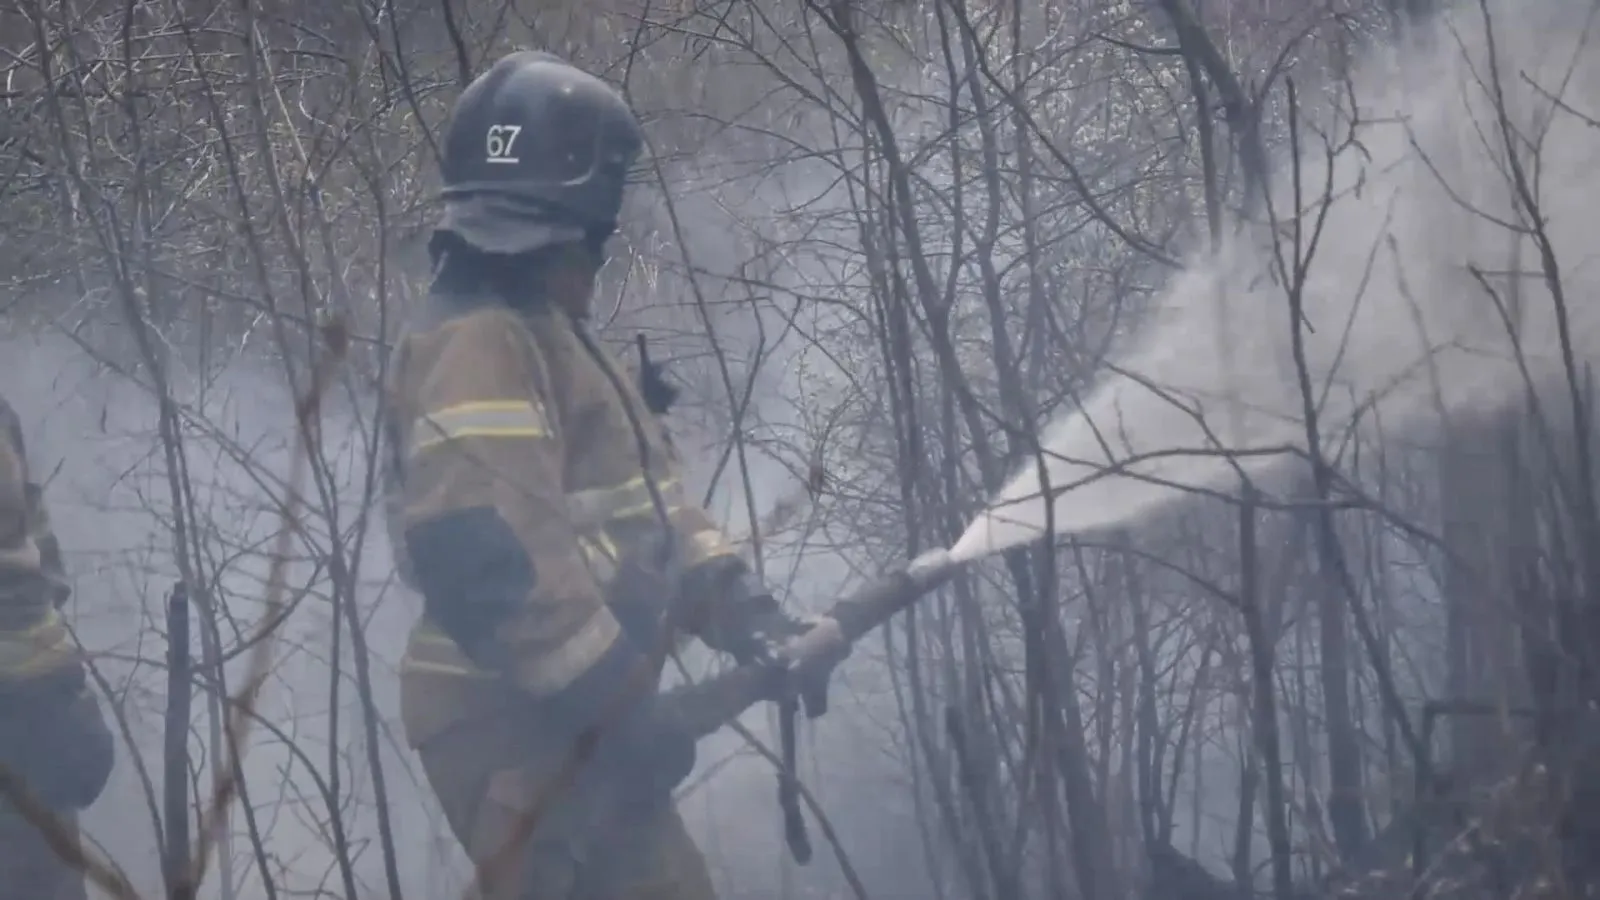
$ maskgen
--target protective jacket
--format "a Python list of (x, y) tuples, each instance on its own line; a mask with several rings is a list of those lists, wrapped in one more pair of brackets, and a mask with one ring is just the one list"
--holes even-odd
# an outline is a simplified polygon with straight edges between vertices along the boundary
[[(656, 417), (645, 406), (631, 377), (614, 361), (609, 374), (580, 338), (581, 323), (555, 305), (516, 310), (493, 296), (435, 295), (393, 354), (385, 413), (389, 445), (389, 519), (402, 576), (431, 600), (411, 636), (402, 675), (463, 680), (497, 679), (535, 697), (557, 694), (598, 663), (620, 638), (653, 647), (666, 606), (689, 584), (718, 584), (717, 571), (737, 571), (743, 564), (705, 511), (685, 496), (676, 459)], [(471, 712), (454, 704), (409, 705), (407, 732), (415, 747)], [(719, 647), (717, 623), (726, 620), (716, 591), (683, 598), (684, 628)], [(448, 584), (437, 584), (442, 558), (468, 555), (495, 562), (451, 573)], [(668, 515), (664, 530), (650, 487), (652, 481)], [(484, 555), (485, 546), (498, 544), (503, 552)]]
[(65, 627), (60, 611), (71, 592), (64, 575), (59, 544), (52, 530), (42, 491), (27, 461), (19, 419), (8, 403), (0, 398), (0, 682), (21, 682), (81, 667), (82, 660)]

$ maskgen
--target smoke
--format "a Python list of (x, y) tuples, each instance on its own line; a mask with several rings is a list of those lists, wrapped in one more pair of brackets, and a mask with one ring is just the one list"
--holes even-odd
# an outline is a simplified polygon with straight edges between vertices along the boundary
[[(152, 394), (63, 336), (0, 338), (0, 355), (11, 364), (2, 389), (23, 418), (31, 453), (50, 477), (46, 492), (76, 588), (70, 616), (128, 723), (110, 786), (83, 818), (86, 837), (126, 871), (142, 897), (161, 894), (156, 817), (147, 799), (145, 776), (160, 802), (166, 688), (164, 598), (178, 576), (172, 558), (170, 501)], [(277, 656), (243, 765), (248, 797), (234, 803), (230, 868), (211, 867), (202, 897), (266, 897), (241, 809), (245, 800), (254, 811), (278, 892), (343, 894), (322, 791), (335, 770), (361, 897), (387, 895), (371, 777), (346, 634), (336, 657), (325, 574), (297, 564), (288, 583), (311, 590), (280, 629)], [(241, 356), (206, 374), (175, 372), (174, 393), (193, 421), (185, 434), (187, 462), (210, 565), (222, 567), (230, 612), (247, 631), (260, 615), (267, 559), (295, 437), (292, 404), (281, 370)], [(380, 526), (366, 536), (357, 601), (373, 660), (372, 687), (380, 718), (382, 760), (403, 888), (409, 895), (455, 897), (468, 882), (467, 864), (403, 735), (398, 716), (398, 662), (421, 601), (392, 582), (388, 545)], [(802, 770), (876, 897), (926, 896), (922, 880), (897, 863), (919, 849), (908, 796), (883, 799), (884, 785), (901, 775), (894, 755), (880, 752), (888, 709), (841, 677), (828, 720), (803, 736)], [(727, 896), (773, 896), (787, 864), (772, 767), (726, 729), (700, 744), (701, 766), (681, 807)], [(788, 366), (793, 344), (773, 341), (756, 357), (762, 330), (781, 334), (783, 320), (712, 277), (704, 285), (737, 389), (750, 388), (749, 368), (760, 362), (751, 432), (799, 430), (798, 411), (782, 397), (799, 375)], [(334, 458), (342, 524), (351, 528), (358, 514), (371, 396), (340, 409), (330, 396), (322, 428)], [(767, 540), (767, 577), (797, 605), (827, 604), (846, 567), (829, 554), (801, 553), (782, 539)], [(712, 271), (738, 271), (741, 225), (703, 199), (680, 197), (680, 215), (690, 222), (694, 261)], [(804, 452), (755, 445), (749, 451), (749, 486), (759, 517), (795, 493)], [(677, 421), (695, 495), (707, 481), (729, 426), (712, 414)], [(611, 330), (625, 338), (650, 325), (648, 312), (701, 332), (692, 299), (673, 280), (660, 279), (675, 290)], [(208, 800), (213, 745), (203, 694), (195, 694), (190, 744), (195, 802)], [(702, 347), (701, 355), (674, 361), (672, 374), (714, 408), (731, 406)], [(743, 481), (731, 469), (723, 474), (711, 508), (736, 536), (748, 533)], [(829, 850), (813, 825), (818, 860), (792, 878), (822, 888), (839, 878)], [(764, 708), (746, 717), (745, 725), (773, 747), (775, 732)], [(770, 198), (752, 191), (740, 213), (760, 216)], [(242, 683), (248, 661), (241, 657), (227, 667), (233, 691)], [(696, 651), (687, 660), (697, 675), (709, 667), (708, 654)], [(329, 697), (336, 664), (342, 673), (337, 701)], [(628, 290), (649, 294), (659, 285), (635, 283)], [(226, 642), (236, 641), (235, 625), (223, 624)], [(673, 358), (670, 328), (661, 355)], [(313, 513), (311, 530), (327, 528)], [(221, 892), (224, 874), (236, 891)]]
[[(87, 840), (100, 846), (145, 897), (162, 893), (155, 819), (143, 778), (161, 801), (163, 716), (167, 707), (164, 599), (177, 577), (172, 554), (171, 506), (152, 396), (122, 375), (103, 369), (65, 338), (6, 339), (0, 351), (10, 364), (4, 391), (23, 419), (31, 456), (49, 477), (45, 492), (75, 588), (69, 619), (112, 693), (108, 706), (127, 723), (110, 785), (81, 819)], [(371, 776), (347, 633), (336, 644), (326, 575), (301, 562), (289, 567), (290, 595), (303, 594), (279, 631), (273, 665), (243, 762), (243, 785), (279, 890), (342, 894), (324, 788), (337, 792), (361, 896), (386, 896)], [(292, 405), (279, 372), (238, 360), (210, 379), (175, 377), (174, 395), (193, 418), (183, 436), (207, 573), (220, 570), (223, 642), (230, 647), (253, 628), (262, 611), (267, 561), (295, 438)], [(384, 734), (379, 737), (402, 881), (410, 891), (448, 897), (464, 883), (464, 861), (422, 779), (398, 725), (396, 668), (416, 607), (414, 599), (390, 587), (388, 547), (381, 539), (368, 539), (356, 599), (372, 654), (372, 684)], [(334, 410), (325, 430), (344, 527), (355, 521), (364, 469), (362, 433), (349, 415)], [(234, 801), (227, 864), (211, 864), (205, 896), (264, 897), (241, 800)], [(220, 746), (208, 725), (205, 694), (196, 690), (191, 721), (191, 805), (210, 802), (210, 749)], [(241, 654), (225, 667), (234, 693), (243, 682), (249, 661)], [(199, 616), (190, 617), (194, 664), (200, 665)], [(314, 512), (303, 519), (313, 534), (327, 531)], [(235, 893), (218, 893), (225, 874)]]
[[(957, 558), (972, 559), (1044, 536), (1048, 524), (1066, 534), (1127, 526), (1197, 491), (1229, 491), (1240, 476), (1280, 478), (1306, 452), (1306, 415), (1293, 335), (1300, 334), (1324, 452), (1333, 457), (1355, 440), (1421, 434), (1456, 416), (1487, 414), (1565, 379), (1564, 343), (1581, 367), (1600, 350), (1599, 274), (1589, 251), (1600, 205), (1599, 62), (1589, 46), (1598, 23), (1590, 0), (1555, 0), (1533, 4), (1495, 0), (1462, 4), (1435, 18), (1412, 46), (1371, 52), (1354, 69), (1348, 92), (1329, 91), (1322, 100), (1302, 98), (1302, 150), (1295, 166), (1285, 153), (1269, 184), (1276, 229), (1257, 223), (1239, 227), (1215, 255), (1196, 259), (1161, 294), (1132, 351), (1080, 404), (1042, 432), (1045, 462), (1019, 471), (952, 549)], [(1291, 309), (1298, 182), (1302, 258), (1309, 253), (1298, 329)], [(1557, 305), (1530, 228), (1543, 220), (1567, 304)], [(1519, 162), (1536, 209), (1520, 202), (1508, 144)], [(1555, 395), (1545, 412), (1570, 411), (1570, 395)]]
[[(22, 417), (31, 456), (47, 477), (46, 493), (75, 588), (68, 617), (110, 690), (112, 708), (127, 722), (111, 783), (82, 819), (86, 839), (124, 870), (143, 897), (162, 893), (156, 818), (145, 784), (160, 804), (166, 687), (164, 600), (178, 576), (172, 555), (171, 506), (153, 396), (125, 375), (98, 364), (79, 346), (61, 336), (0, 338), (0, 355), (12, 363), (3, 390)], [(347, 633), (335, 645), (326, 574), (302, 563), (291, 566), (287, 583), (306, 594), (278, 630), (275, 660), (243, 762), (246, 796), (232, 805), (228, 866), (211, 865), (202, 897), (265, 898), (244, 815), (245, 801), (253, 811), (277, 891), (343, 895), (324, 791), (334, 771), (360, 897), (387, 895), (374, 794)], [(240, 358), (203, 378), (176, 372), (173, 391), (190, 421), (183, 437), (209, 571), (218, 567), (229, 621), (222, 624), (225, 643), (232, 645), (259, 620), (269, 552), (295, 440), (293, 410), (280, 370)], [(379, 526), (365, 537), (357, 602), (372, 660), (372, 689), (380, 720), (380, 748), (402, 884), (408, 895), (455, 897), (469, 881), (467, 864), (404, 737), (398, 715), (398, 664), (421, 601), (393, 583), (388, 545)], [(771, 767), (727, 730), (700, 745), (701, 769), (682, 807), (729, 896), (762, 896), (778, 883), (785, 850)], [(897, 866), (875, 867), (873, 859), (905, 858), (914, 834), (883, 824), (910, 821), (905, 802), (861, 802), (895, 773), (892, 757), (863, 759), (864, 742), (882, 742), (876, 717), (854, 711), (863, 701), (841, 683), (826, 730), (801, 763), (851, 851), (866, 858), (864, 875), (892, 900), (898, 887), (921, 884)], [(323, 418), (343, 527), (352, 528), (360, 508), (369, 397), (342, 409), (334, 396)], [(209, 801), (213, 747), (204, 694), (196, 691), (191, 719), (191, 803)], [(786, 490), (793, 477), (755, 454), (751, 481), (761, 509)], [(837, 877), (826, 846), (815, 836), (819, 860), (796, 878), (815, 884)], [(735, 478), (721, 491), (719, 508), (738, 520), (743, 496)], [(744, 722), (772, 746), (774, 734), (763, 708)], [(232, 692), (242, 685), (249, 661), (243, 653), (226, 667)], [(201, 653), (198, 616), (191, 626), (196, 666)], [(305, 522), (318, 535), (327, 527), (314, 511)], [(336, 665), (341, 673), (337, 699), (330, 694)], [(693, 654), (690, 668), (702, 670), (705, 653)], [(235, 890), (222, 892), (224, 874)]]
[[(820, 285), (840, 285), (845, 248), (857, 241), (848, 192), (828, 165), (793, 160), (774, 171), (743, 135), (669, 176), (670, 191), (635, 193), (631, 220), (662, 243), (648, 250), (665, 262), (653, 282), (641, 278), (609, 332), (613, 338), (647, 330), (685, 392), (686, 404), (670, 418), (694, 497), (716, 478), (707, 510), (751, 560), (755, 555), (749, 536), (759, 528), (765, 581), (791, 610), (821, 611), (832, 604), (853, 579), (852, 558), (834, 550), (840, 518), (826, 500), (814, 505), (804, 485), (808, 467), (824, 450), (814, 441), (836, 385), (833, 364), (805, 336), (839, 327), (840, 315), (809, 298)], [(884, 747), (893, 740), (885, 731), (898, 712), (871, 649), (858, 650), (834, 679), (829, 716), (818, 722), (801, 722), (800, 773), (873, 898), (927, 897), (932, 889), (926, 873), (903, 863), (924, 853), (910, 795), (902, 790), (904, 761)], [(789, 858), (771, 765), (729, 728), (699, 742), (700, 768), (680, 800), (680, 809), (710, 862), (722, 897), (785, 897), (795, 890), (830, 896), (848, 891), (838, 865), (817, 824), (809, 826), (817, 858), (801, 870)], [(741, 722), (770, 748), (777, 746), (776, 719), (763, 707)], [(827, 116), (787, 121), (785, 133), (827, 140)], [(717, 668), (713, 655), (691, 644), (685, 660), (696, 676)], [(743, 433), (743, 458), (729, 448), (736, 427)], [(693, 290), (680, 266), (694, 268), (699, 290)], [(725, 363), (732, 390), (722, 380)], [(773, 260), (772, 247), (786, 248)]]

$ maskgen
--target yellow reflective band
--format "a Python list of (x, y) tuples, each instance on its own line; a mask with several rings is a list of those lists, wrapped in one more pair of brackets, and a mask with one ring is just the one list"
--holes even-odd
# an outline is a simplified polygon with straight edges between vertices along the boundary
[(579, 542), (592, 577), (603, 590), (617, 575), (620, 550), (606, 534), (601, 532), (591, 535), (580, 536)]
[(71, 643), (67, 629), (59, 614), (52, 608), (38, 623), (25, 629), (0, 633), (0, 679), (21, 679), (50, 671), (76, 656), (77, 650)]
[(716, 529), (704, 529), (690, 535), (690, 566), (697, 565), (714, 558), (733, 555), (737, 552), (722, 533)]
[(401, 660), (400, 673), (437, 675), (484, 680), (491, 680), (499, 677), (494, 674), (472, 666), (446, 663), (436, 663), (420, 659), (408, 654)]
[[(569, 516), (574, 526), (581, 528), (595, 528), (615, 520), (654, 514), (654, 503), (644, 477), (640, 475), (613, 487), (595, 488), (571, 492), (567, 496)], [(681, 489), (677, 479), (669, 477), (657, 481), (657, 488), (667, 505), (669, 514), (677, 510), (681, 502)]]
[(526, 400), (496, 400), (462, 403), (422, 415), (412, 424), (412, 437), (409, 455), (414, 456), (449, 441), (473, 437), (496, 438), (538, 438), (549, 436), (548, 421), (541, 406)]
[[(562, 642), (536, 658), (523, 658), (513, 664), (514, 678), (525, 689), (540, 695), (554, 693), (568, 686), (598, 661), (621, 635), (620, 625), (607, 607), (598, 607), (584, 624)], [(422, 619), (414, 630), (401, 663), (401, 670), (405, 672), (484, 679), (501, 677), (502, 673), (492, 672), (474, 664), (460, 649), (459, 645), (430, 620)]]
[(595, 534), (580, 536), (580, 542), (586, 553), (598, 554), (615, 563), (620, 557), (620, 550), (614, 541), (605, 532), (596, 532)]
[(567, 687), (598, 662), (621, 636), (620, 625), (607, 606), (601, 604), (581, 627), (564, 641), (536, 659), (526, 658), (518, 661), (515, 667), (517, 683), (526, 690), (537, 695), (553, 694)]
[(433, 674), (480, 679), (497, 677), (492, 673), (473, 664), (452, 640), (433, 622), (424, 618), (415, 627), (400, 666), (401, 672)]

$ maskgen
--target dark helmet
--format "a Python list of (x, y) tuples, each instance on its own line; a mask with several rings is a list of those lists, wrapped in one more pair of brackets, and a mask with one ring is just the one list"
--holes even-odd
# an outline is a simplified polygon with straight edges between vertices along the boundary
[(439, 228), (486, 252), (514, 254), (558, 243), (603, 239), (616, 229), (627, 171), (644, 145), (639, 122), (620, 95), (601, 80), (546, 52), (522, 51), (507, 55), (467, 87), (455, 105), (445, 138), (441, 168), (446, 215)]

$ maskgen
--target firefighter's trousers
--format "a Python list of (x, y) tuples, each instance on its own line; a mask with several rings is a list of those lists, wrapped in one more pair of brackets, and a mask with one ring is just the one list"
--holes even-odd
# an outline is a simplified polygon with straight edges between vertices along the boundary
[[(469, 686), (450, 678), (408, 675), (401, 681), (407, 728), (419, 752), (426, 776), (440, 801), (452, 829), (478, 868), (482, 900), (715, 900), (707, 863), (669, 799), (624, 805), (599, 800), (606, 790), (604, 774), (590, 766), (552, 802), (541, 802), (570, 746), (569, 738), (555, 738), (529, 710), (527, 701), (477, 680), (469, 698), (461, 689)], [(511, 832), (532, 819), (527, 812), (537, 803), (540, 809), (532, 835), (518, 845)], [(447, 709), (453, 722), (442, 728), (425, 724)], [(419, 727), (428, 735), (418, 741)]]

